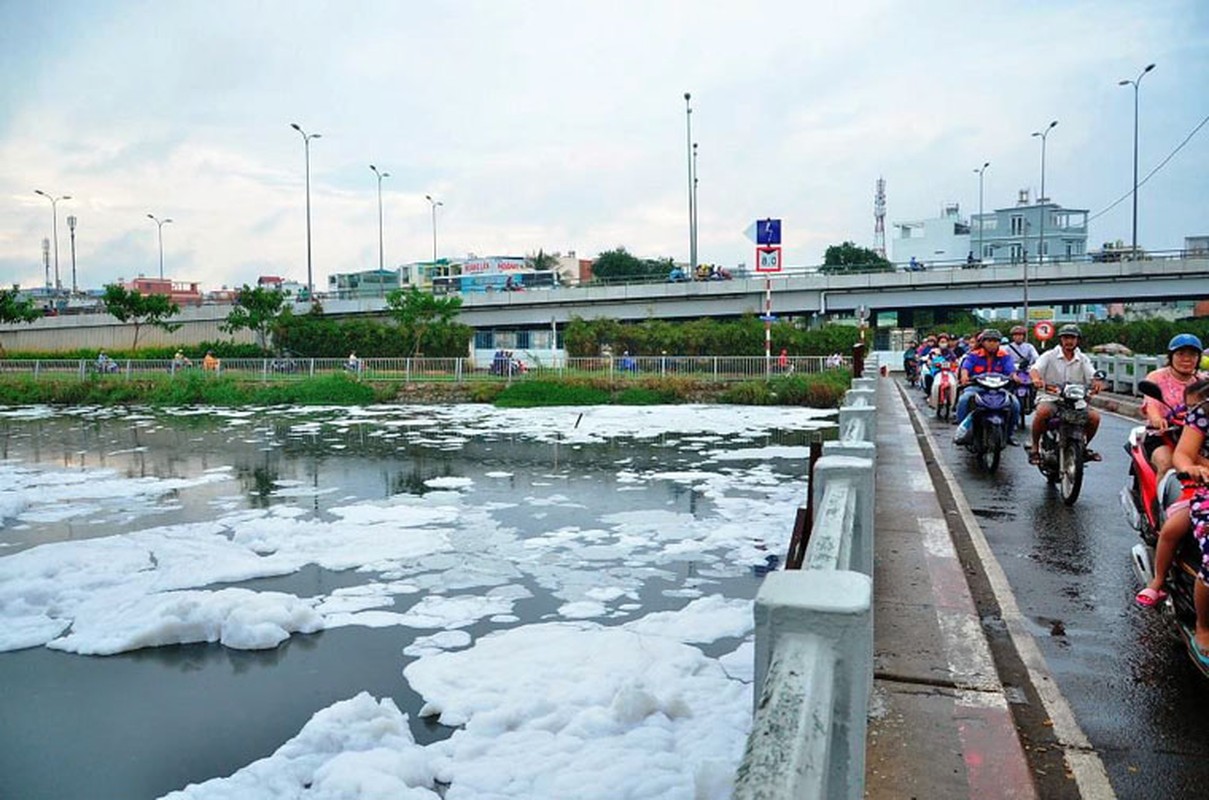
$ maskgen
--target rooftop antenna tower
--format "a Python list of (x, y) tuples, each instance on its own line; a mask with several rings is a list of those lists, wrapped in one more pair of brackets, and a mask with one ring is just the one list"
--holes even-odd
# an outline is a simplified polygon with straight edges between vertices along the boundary
[(42, 257), (45, 273), (45, 285), (48, 292), (52, 286), (50, 274), (50, 238), (43, 238), (42, 243)]
[(881, 257), (886, 258), (885, 235), (884, 223), (886, 207), (885, 182), (884, 178), (879, 177), (876, 183), (876, 187), (874, 208), (875, 216), (874, 249)]

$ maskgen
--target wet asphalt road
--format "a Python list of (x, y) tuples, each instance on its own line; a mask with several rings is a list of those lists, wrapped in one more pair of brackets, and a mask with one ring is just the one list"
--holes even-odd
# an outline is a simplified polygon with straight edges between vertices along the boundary
[(1157, 613), (1136, 607), (1133, 598), (1138, 588), (1130, 566), (1129, 549), (1138, 539), (1125, 520), (1117, 497), (1125, 481), (1127, 458), (1122, 446), (1134, 421), (1102, 412), (1102, 425), (1093, 445), (1105, 459), (1087, 466), (1082, 492), (1075, 506), (1068, 509), (1019, 447), (1005, 453), (998, 474), (981, 474), (970, 455), (952, 445), (952, 426), (934, 418), (918, 390), (907, 395), (922, 408), (939, 456), (950, 466), (1012, 588), (1022, 614), (1032, 623), (1032, 633), (1078, 722), (1105, 765), (1115, 791), (1119, 798), (1209, 797), (1209, 722), (1204, 714), (1209, 698), (1209, 685), (1190, 664), (1181, 645), (1170, 636)]

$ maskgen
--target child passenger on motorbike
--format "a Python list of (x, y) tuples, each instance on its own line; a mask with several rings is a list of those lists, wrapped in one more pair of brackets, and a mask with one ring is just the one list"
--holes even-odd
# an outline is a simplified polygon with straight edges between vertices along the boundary
[(927, 357), (927, 370), (924, 375), (924, 387), (925, 394), (931, 395), (932, 386), (936, 373), (940, 370), (940, 365), (946, 362), (954, 362), (958, 359), (956, 353), (952, 350), (950, 338), (947, 334), (941, 333), (936, 337), (936, 345), (931, 350)]
[[(1209, 442), (1206, 438), (1206, 432), (1209, 428), (1209, 410), (1202, 405), (1209, 399), (1209, 379), (1194, 382), (1185, 388), (1181, 404), (1189, 409), (1185, 425), (1172, 457), (1174, 467), (1194, 479), (1203, 482), (1209, 481)], [(1160, 531), (1155, 551), (1155, 567), (1153, 580), (1136, 595), (1135, 602), (1145, 607), (1155, 607), (1168, 596), (1163, 587), (1180, 540), (1188, 533), (1193, 523), (1189, 506), (1195, 495), (1205, 487), (1186, 486), (1179, 500), (1167, 508), (1167, 517)], [(1198, 584), (1197, 591), (1199, 616), (1199, 597), (1202, 590)], [(1203, 550), (1205, 546), (1204, 540), (1199, 538)]]
[(1197, 368), (1204, 349), (1200, 340), (1196, 335), (1184, 333), (1177, 335), (1170, 340), (1167, 350), (1167, 365), (1147, 373), (1146, 379), (1158, 385), (1163, 394), (1163, 404), (1149, 397), (1144, 398), (1140, 411), (1147, 421), (1149, 431), (1144, 442), (1145, 449), (1157, 475), (1161, 476), (1171, 468), (1175, 436), (1167, 434), (1174, 421), (1177, 425), (1185, 407), (1185, 389), (1198, 380)]
[[(1015, 366), (1011, 357), (999, 348), (1003, 336), (997, 329), (986, 329), (980, 333), (976, 341), (977, 347), (964, 357), (959, 368), (959, 385), (964, 387), (957, 402), (956, 417), (959, 429), (969, 412), (974, 395), (979, 393), (979, 388), (971, 383), (971, 376), (989, 373), (997, 373), (1008, 377), (1013, 371)], [(1014, 434), (1020, 413), (1019, 403), (1015, 395), (1009, 395), (1012, 409), (1007, 430), (1007, 444), (1014, 447), (1017, 443)]]
[[(1060, 386), (1070, 383), (1080, 383), (1091, 388), (1092, 394), (1102, 389), (1100, 381), (1095, 376), (1095, 370), (1090, 360), (1078, 347), (1082, 332), (1076, 324), (1065, 324), (1058, 331), (1059, 346), (1042, 354), (1030, 371), (1030, 376), (1039, 393), (1037, 406), (1031, 428), (1031, 442), (1029, 460), (1031, 464), (1039, 464), (1041, 456), (1039, 449), (1040, 439), (1055, 411), (1055, 404), (1052, 399), (1041, 396), (1047, 386)], [(1084, 428), (1085, 443), (1089, 446), (1097, 431), (1100, 423), (1100, 414), (1090, 406), (1087, 410), (1087, 422)], [(1088, 461), (1099, 461), (1103, 458), (1088, 446), (1084, 449), (1084, 458)]]

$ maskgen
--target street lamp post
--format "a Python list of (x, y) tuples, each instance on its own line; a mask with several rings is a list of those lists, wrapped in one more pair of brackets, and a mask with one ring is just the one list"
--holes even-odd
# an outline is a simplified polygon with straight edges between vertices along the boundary
[(310, 171), (309, 164), (309, 144), (312, 139), (322, 138), (320, 133), (307, 134), (297, 123), (291, 123), (291, 127), (295, 129), (301, 135), (304, 142), (306, 179), (306, 225), (307, 247), (307, 278), (308, 300), (314, 302), (312, 259), (311, 226), (310, 186), (309, 175)]
[(61, 291), (61, 285), (58, 260), (57, 235), (57, 202), (61, 200), (70, 200), (72, 196), (66, 195), (56, 197), (36, 188), (35, 193), (49, 199), (52, 205), (52, 211), (53, 223), (52, 223), (54, 255), (54, 264), (55, 280), (54, 287), (56, 292)]
[(148, 213), (147, 217), (152, 220), (157, 224), (159, 249), (159, 277), (162, 281), (164, 277), (163, 262), (163, 248), (162, 229), (164, 225), (174, 222), (171, 218), (158, 219), (155, 215)]
[(437, 259), (437, 233), (436, 208), (443, 205), (443, 202), (435, 200), (431, 195), (424, 195), (431, 205), (433, 241), (433, 259), (434, 269)]
[(75, 234), (77, 219), (74, 215), (69, 215), (66, 219), (70, 233), (72, 273), (72, 294), (75, 295), (78, 291), (76, 276)]
[(688, 165), (688, 188), (690, 235), (690, 266), (691, 274), (696, 275), (697, 259), (695, 232), (695, 187), (693, 149), (691, 129), (691, 93), (685, 91), (684, 96), (686, 107), (686, 141)]
[(382, 195), (382, 180), (390, 176), (389, 172), (380, 171), (372, 163), (369, 167), (377, 177), (377, 191), (379, 226), (379, 272), (384, 272), (383, 224)]
[(983, 192), (984, 174), (987, 167), (989, 167), (989, 162), (985, 162), (981, 167), (973, 170), (979, 175), (979, 223), (978, 246), (978, 262), (980, 265), (984, 256), (983, 237), (983, 230), (985, 221), (983, 217)]
[(692, 237), (692, 246), (693, 260), (696, 261), (696, 255), (698, 251), (698, 229), (699, 206), (697, 191), (699, 181), (697, 167), (698, 147), (698, 143), (693, 142), (692, 147), (692, 160), (693, 178), (692, 182), (693, 194), (693, 214)]
[[(1058, 124), (1058, 120), (1054, 120), (1041, 131), (1032, 132), (1031, 136), (1041, 138), (1041, 166), (1040, 195), (1038, 199), (1038, 204), (1040, 215), (1037, 259), (1039, 264), (1043, 263), (1045, 255), (1044, 233), (1046, 212), (1045, 207), (1047, 200), (1045, 193), (1045, 165), (1046, 143), (1049, 132)], [(1027, 236), (1025, 242), (1024, 278), (1023, 283), (1024, 323), (1028, 323), (1028, 291)]]
[(1137, 258), (1138, 241), (1137, 236), (1138, 146), (1138, 103), (1140, 80), (1157, 65), (1152, 63), (1145, 67), (1135, 80), (1120, 80), (1118, 86), (1132, 85), (1134, 89), (1134, 116), (1133, 149), (1132, 230), (1132, 243), (1131, 250), (1133, 258)]

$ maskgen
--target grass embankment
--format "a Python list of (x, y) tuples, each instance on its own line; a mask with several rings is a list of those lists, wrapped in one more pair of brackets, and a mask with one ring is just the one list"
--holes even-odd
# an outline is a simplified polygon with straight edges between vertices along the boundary
[(86, 379), (57, 378), (7, 377), (0, 382), (0, 404), (113, 405), (183, 406), (190, 405), (240, 406), (251, 405), (260, 406), (290, 404), (313, 405), (367, 405), (393, 398), (394, 388), (382, 389), (339, 375), (285, 382), (263, 383), (242, 381), (203, 373), (130, 380), (115, 376), (97, 376)]
[(502, 407), (526, 407), (580, 405), (649, 405), (694, 402), (716, 402), (743, 405), (793, 405), (826, 408), (837, 407), (850, 384), (850, 374), (838, 369), (817, 374), (792, 376), (727, 385), (672, 376), (611, 383), (605, 378), (574, 378), (558, 380), (522, 380), (511, 383), (417, 383), (402, 389), (398, 383), (359, 382), (344, 374), (264, 383), (191, 371), (187, 374), (133, 379), (117, 376), (91, 376), (85, 379), (61, 377), (4, 376), (0, 381), (0, 405), (45, 404), (57, 405), (246, 406), (294, 405), (363, 405), (394, 402), (486, 402)]
[(491, 384), (476, 386), (472, 389), (472, 397), (479, 402), (491, 402), (500, 407), (523, 407), (569, 405), (644, 405), (671, 404), (704, 400), (737, 405), (790, 405), (830, 408), (838, 407), (851, 383), (851, 374), (845, 370), (837, 369), (817, 374), (776, 377), (770, 381), (753, 380), (729, 386), (672, 377), (650, 378), (634, 384), (619, 387), (603, 379), (541, 380), (524, 381), (505, 386)]

